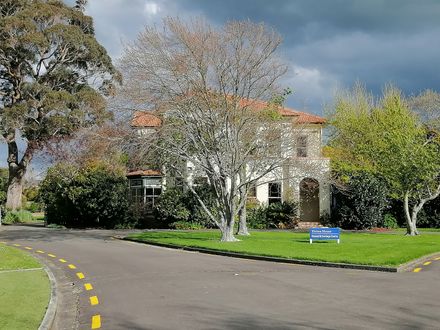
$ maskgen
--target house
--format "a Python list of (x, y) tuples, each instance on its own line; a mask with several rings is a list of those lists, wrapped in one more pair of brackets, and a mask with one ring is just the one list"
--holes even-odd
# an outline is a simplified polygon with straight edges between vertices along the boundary
[[(289, 125), (294, 125), (293, 130), (295, 134), (291, 137), (282, 136), (281, 146), (289, 144), (288, 153), (282, 155), (287, 160), (282, 167), (268, 174), (258, 181), (256, 185), (250, 190), (248, 198), (252, 198), (263, 204), (267, 204), (289, 200), (299, 201), (300, 207), (299, 214), (301, 222), (316, 224), (323, 215), (330, 212), (330, 160), (322, 156), (322, 132), (325, 122), (324, 118), (308, 113), (283, 107), (278, 109), (283, 122)], [(163, 176), (160, 171), (146, 170), (134, 170), (127, 174), (130, 184), (130, 193), (132, 200), (153, 205), (167, 184), (172, 185), (183, 184), (175, 179)], [(162, 124), (161, 119), (149, 112), (138, 111), (134, 114), (131, 124), (132, 128), (136, 130), (139, 135), (151, 134)], [(187, 184), (197, 184), (208, 181), (206, 177), (197, 173), (191, 164), (187, 164)], [(261, 101), (257, 106), (264, 107), (268, 105)]]

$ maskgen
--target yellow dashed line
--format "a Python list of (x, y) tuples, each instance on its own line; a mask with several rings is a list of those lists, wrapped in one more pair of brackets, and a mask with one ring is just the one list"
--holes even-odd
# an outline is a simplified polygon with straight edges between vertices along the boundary
[(52, 254), (48, 254), (49, 257), (56, 258), (56, 255)]
[(84, 284), (85, 290), (89, 291), (93, 289), (93, 287), (90, 283), (86, 283)]
[(433, 260), (440, 260), (440, 257), (437, 257)]
[(67, 261), (63, 259), (59, 259), (60, 262), (64, 263), (68, 262)]
[(91, 296), (90, 299), (90, 303), (92, 306), (95, 305), (99, 304), (99, 301), (97, 296)]
[(7, 244), (7, 242), (3, 241), (0, 242), (0, 243), (5, 244)]
[(85, 277), (83, 273), (82, 272), (79, 272), (77, 273), (76, 274), (79, 279), (84, 279)]
[(101, 319), (100, 315), (94, 315), (92, 318), (92, 322), (91, 329), (97, 329), (101, 328)]
[(421, 268), (416, 268), (412, 271), (416, 273), (417, 273), (421, 271), (423, 269)]
[(428, 261), (422, 264), (426, 266), (431, 264), (433, 262), (430, 261)]
[(32, 250), (32, 247), (25, 247), (25, 249), (30, 250)]
[(46, 253), (45, 252), (41, 250), (37, 250), (36, 252), (42, 254)]
[(20, 247), (21, 245), (16, 243), (14, 244), (13, 245), (13, 246)]
[(70, 264), (67, 266), (71, 269), (76, 269), (76, 266), (72, 264)]

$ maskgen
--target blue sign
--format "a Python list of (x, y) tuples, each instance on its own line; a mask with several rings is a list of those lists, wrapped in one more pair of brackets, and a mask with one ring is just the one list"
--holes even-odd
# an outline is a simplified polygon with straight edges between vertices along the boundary
[(340, 228), (310, 228), (310, 244), (312, 244), (314, 239), (315, 240), (337, 240), (338, 245), (340, 241)]

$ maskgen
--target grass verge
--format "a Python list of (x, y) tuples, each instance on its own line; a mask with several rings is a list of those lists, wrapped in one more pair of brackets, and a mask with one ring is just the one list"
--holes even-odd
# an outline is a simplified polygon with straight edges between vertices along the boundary
[(0, 329), (38, 329), (45, 314), (50, 297), (50, 283), (46, 274), (43, 269), (24, 271), (19, 271), (34, 268), (42, 268), (41, 264), (34, 258), (17, 249), (0, 244)]
[(153, 231), (129, 235), (128, 238), (144, 242), (162, 243), (188, 247), (194, 247), (256, 255), (293, 259), (332, 262), (378, 266), (397, 266), (431, 253), (440, 252), (440, 239), (438, 234), (425, 234), (414, 237), (408, 237), (398, 233), (394, 234), (348, 233), (341, 233), (341, 243), (337, 245), (336, 241), (317, 241), (312, 244), (309, 243), (309, 233), (277, 232), (253, 232), (251, 236), (245, 237), (240, 237), (241, 241), (230, 243), (220, 242), (220, 233), (216, 231), (199, 231), (195, 232), (181, 231), (165, 231), (157, 232)]

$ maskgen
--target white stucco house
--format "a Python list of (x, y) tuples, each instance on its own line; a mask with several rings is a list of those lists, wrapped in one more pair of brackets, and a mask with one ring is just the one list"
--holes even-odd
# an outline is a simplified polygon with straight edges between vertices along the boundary
[[(293, 125), (293, 135), (281, 135), (281, 146), (291, 146), (285, 149), (289, 152), (282, 155), (286, 160), (280, 169), (263, 177), (249, 193), (248, 197), (267, 204), (292, 199), (298, 201), (300, 206), (299, 213), (300, 221), (304, 224), (317, 225), (323, 215), (330, 212), (330, 160), (322, 156), (322, 132), (325, 122), (324, 118), (308, 113), (286, 108), (279, 108), (283, 122), (287, 125)], [(133, 201), (153, 204), (167, 185), (178, 185), (182, 183), (174, 179), (164, 177), (161, 172), (149, 169), (138, 169), (130, 171), (127, 175), (130, 185), (130, 195)], [(133, 117), (131, 127), (136, 130), (139, 135), (149, 134), (161, 126), (161, 119), (148, 112), (138, 112)], [(192, 184), (198, 184), (208, 179), (198, 174), (191, 164), (187, 164), (187, 183)]]

